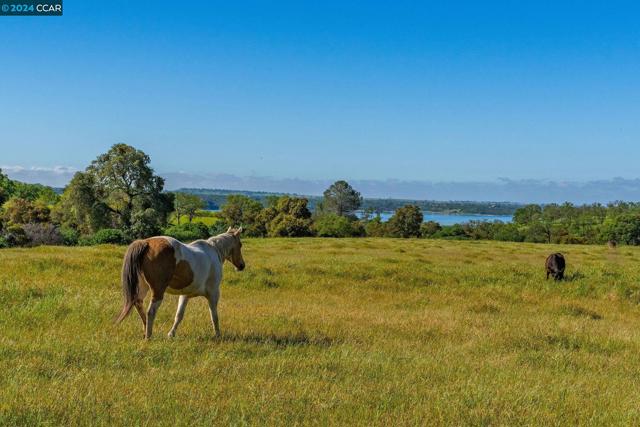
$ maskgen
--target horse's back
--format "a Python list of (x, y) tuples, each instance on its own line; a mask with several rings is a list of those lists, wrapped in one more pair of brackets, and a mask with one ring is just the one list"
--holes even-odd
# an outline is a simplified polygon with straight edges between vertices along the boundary
[(547, 271), (554, 273), (560, 273), (564, 272), (566, 266), (566, 262), (563, 254), (559, 253), (553, 253), (547, 257), (545, 264)]
[(192, 245), (187, 245), (169, 236), (156, 236), (145, 239), (148, 245), (142, 264), (142, 272), (149, 286), (156, 292), (167, 292), (173, 294), (180, 294), (203, 295), (206, 291), (206, 284), (213, 268), (214, 272), (221, 270), (211, 263), (219, 260), (214, 257), (207, 253), (207, 248), (200, 244)]
[[(186, 245), (174, 239), (177, 244), (176, 249), (178, 263), (184, 263), (188, 265), (192, 276), (192, 282), (188, 289), (182, 291), (198, 295), (203, 295), (207, 293), (207, 289), (212, 279), (216, 285), (220, 282), (222, 274), (222, 267), (218, 256), (213, 247), (204, 240), (199, 240)], [(171, 285), (172, 290), (177, 290), (181, 289)], [(183, 292), (173, 292), (177, 294)]]

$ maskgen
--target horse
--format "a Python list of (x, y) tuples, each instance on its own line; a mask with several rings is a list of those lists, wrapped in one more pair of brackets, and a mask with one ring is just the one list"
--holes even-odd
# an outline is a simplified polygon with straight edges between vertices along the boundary
[[(192, 297), (203, 296), (208, 300), (211, 319), (216, 336), (220, 337), (220, 331), (217, 307), (220, 294), (220, 285), (223, 274), (223, 264), (226, 259), (233, 264), (238, 272), (246, 267), (241, 251), (242, 244), (239, 238), (243, 228), (235, 229), (230, 226), (227, 232), (204, 240), (197, 240), (189, 244), (184, 244), (173, 238), (165, 236), (158, 236), (134, 241), (128, 248), (124, 256), (122, 272), (122, 288), (124, 296), (124, 305), (115, 323), (120, 323), (129, 313), (134, 306), (142, 320), (145, 340), (151, 338), (154, 320), (158, 309), (162, 303), (165, 292), (180, 296), (173, 326), (167, 335), (174, 337), (178, 326), (183, 318), (187, 303)], [(152, 297), (145, 314), (143, 308), (143, 300), (150, 289)]]
[(560, 253), (553, 253), (547, 257), (545, 264), (546, 272), (546, 277), (547, 281), (551, 274), (556, 281), (562, 280), (564, 276), (565, 266), (566, 264), (564, 256)]

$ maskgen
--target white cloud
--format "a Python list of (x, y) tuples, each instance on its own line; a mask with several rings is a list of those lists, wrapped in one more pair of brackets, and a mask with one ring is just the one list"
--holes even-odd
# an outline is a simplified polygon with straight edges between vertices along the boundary
[(12, 179), (29, 183), (38, 183), (55, 187), (64, 187), (70, 180), (78, 169), (68, 166), (56, 166), (50, 167), (32, 166), (28, 167), (13, 165), (1, 165), (0, 169)]
[[(495, 181), (477, 182), (445, 182), (382, 180), (348, 180), (364, 197), (379, 198), (396, 198), (422, 200), (504, 201), (526, 203), (561, 203), (568, 201), (579, 204), (596, 202), (605, 203), (619, 200), (640, 201), (640, 179), (615, 179), (583, 182), (536, 180), (513, 180), (506, 178), (500, 178)], [(333, 181), (328, 179), (322, 180), (286, 179), (263, 177), (241, 177), (225, 174), (206, 174), (168, 173), (163, 175), (166, 179), (167, 188), (173, 190), (181, 188), (207, 188), (280, 192), (314, 195), (320, 195)]]

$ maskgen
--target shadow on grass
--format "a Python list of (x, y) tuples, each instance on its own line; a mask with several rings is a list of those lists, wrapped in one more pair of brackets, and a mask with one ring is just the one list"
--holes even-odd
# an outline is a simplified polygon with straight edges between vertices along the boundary
[(273, 333), (246, 333), (228, 332), (219, 337), (203, 338), (201, 340), (230, 343), (240, 343), (255, 344), (273, 346), (278, 348), (295, 347), (302, 346), (329, 347), (337, 343), (335, 339), (324, 335), (310, 336), (304, 332), (279, 334)]
[(565, 281), (570, 282), (579, 280), (585, 278), (586, 276), (582, 273), (578, 271), (576, 271), (572, 273), (564, 276), (563, 281)]

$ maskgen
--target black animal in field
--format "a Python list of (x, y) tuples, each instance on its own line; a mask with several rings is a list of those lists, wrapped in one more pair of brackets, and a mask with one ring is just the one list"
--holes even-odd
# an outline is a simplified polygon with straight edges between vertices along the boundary
[(548, 279), (550, 275), (557, 281), (562, 280), (564, 276), (564, 273), (566, 264), (564, 256), (560, 253), (553, 253), (547, 257), (545, 264), (546, 270), (546, 279)]

